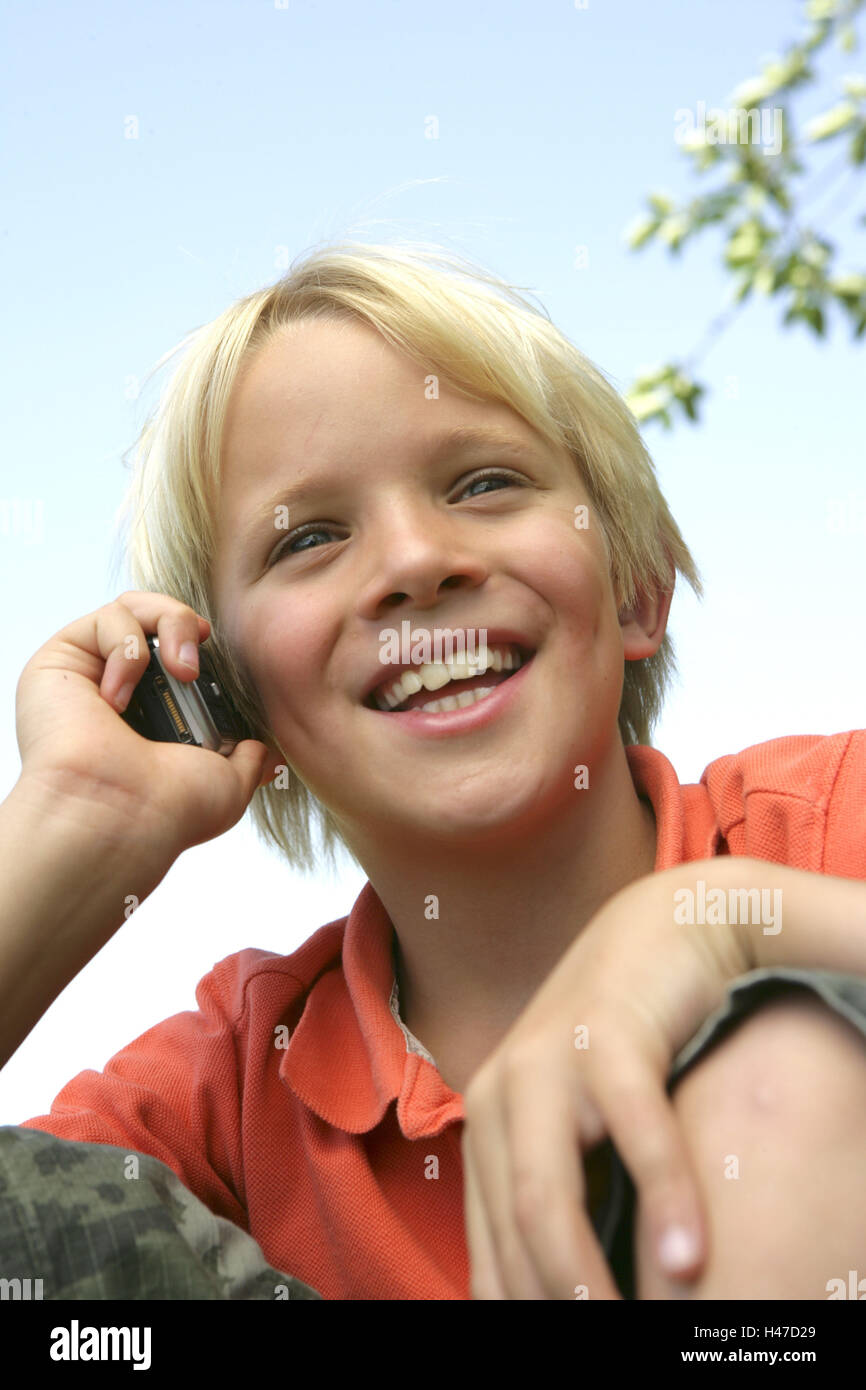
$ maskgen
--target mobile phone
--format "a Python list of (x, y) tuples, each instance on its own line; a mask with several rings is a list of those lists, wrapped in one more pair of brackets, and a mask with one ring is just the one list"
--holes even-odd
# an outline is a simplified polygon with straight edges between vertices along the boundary
[(136, 732), (153, 741), (184, 743), (206, 748), (227, 756), (239, 741), (253, 736), (223, 690), (207, 650), (199, 644), (200, 675), (192, 682), (178, 681), (162, 664), (157, 637), (147, 636), (151, 661), (138, 683), (122, 717)]

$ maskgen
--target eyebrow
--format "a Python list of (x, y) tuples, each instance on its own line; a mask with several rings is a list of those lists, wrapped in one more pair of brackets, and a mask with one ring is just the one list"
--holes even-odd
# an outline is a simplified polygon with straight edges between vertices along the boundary
[[(509, 453), (512, 457), (525, 459), (536, 455), (538, 446), (516, 439), (512, 435), (487, 428), (462, 426), (455, 428), (436, 440), (426, 455), (427, 463), (435, 464), (450, 456), (475, 452), (493, 448)], [(267, 523), (273, 523), (275, 508), (281, 505), (289, 508), (306, 496), (325, 489), (329, 484), (322, 480), (281, 488), (253, 514), (241, 537), (242, 547), (250, 544)]]

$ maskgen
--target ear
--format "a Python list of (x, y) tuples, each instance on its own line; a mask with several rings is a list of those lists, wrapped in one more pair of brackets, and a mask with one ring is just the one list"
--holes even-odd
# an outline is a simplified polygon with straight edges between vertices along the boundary
[(669, 587), (653, 590), (639, 589), (633, 606), (627, 609), (620, 609), (619, 620), (622, 632), (625, 660), (636, 660), (652, 655), (658, 650), (665, 633), (675, 585), (675, 571), (671, 569)]

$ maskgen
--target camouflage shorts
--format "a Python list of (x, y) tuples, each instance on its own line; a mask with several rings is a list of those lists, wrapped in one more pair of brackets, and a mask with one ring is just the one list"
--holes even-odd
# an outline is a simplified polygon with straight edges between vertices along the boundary
[[(165, 1164), (146, 1154), (135, 1154), (139, 1167), (136, 1182), (123, 1178), (131, 1151), (118, 1147), (61, 1140), (39, 1130), (0, 1126), (0, 1298), (89, 1299), (321, 1299), (319, 1291), (268, 1265), (258, 1244), (236, 1225), (211, 1213)], [(792, 989), (808, 989), (866, 1036), (866, 977), (823, 971), (780, 967), (756, 970), (732, 982), (725, 1000), (675, 1058), (668, 1077), (668, 1090), (745, 1016), (774, 995)], [(634, 1298), (633, 1242), (636, 1195), (628, 1173), (612, 1145), (609, 1190), (592, 1222), (624, 1298)]]
[[(112, 1146), (63, 1140), (44, 1132), (15, 1126), (0, 1127), (0, 1299), (93, 1300), (232, 1300), (321, 1299), (320, 1292), (269, 1265), (255, 1240), (232, 1222), (215, 1215), (183, 1185), (171, 1168), (151, 1156)], [(137, 1179), (126, 1179), (132, 1155), (137, 1162)]]

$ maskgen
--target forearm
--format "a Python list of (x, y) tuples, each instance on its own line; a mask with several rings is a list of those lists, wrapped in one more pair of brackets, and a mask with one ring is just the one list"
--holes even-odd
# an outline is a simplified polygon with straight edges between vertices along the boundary
[(722, 856), (680, 865), (654, 876), (660, 896), (670, 895), (671, 919), (685, 931), (713, 933), (720, 946), (726, 933), (730, 938), (728, 945), (744, 960), (746, 969), (780, 965), (866, 974), (866, 881), (835, 877), (749, 857)]
[(151, 856), (144, 833), (138, 843), (117, 816), (97, 820), (63, 798), (40, 794), (20, 781), (0, 807), (0, 1063), (2, 1068), (57, 996), (117, 930), (135, 906), (151, 892), (170, 865)]

